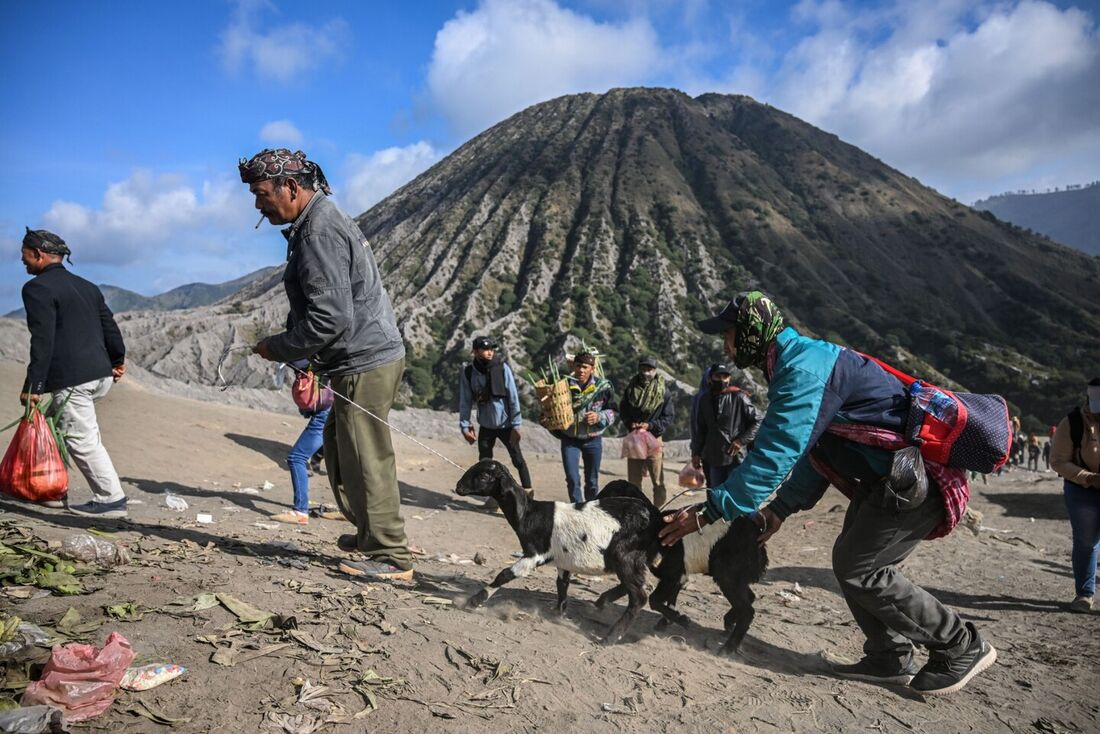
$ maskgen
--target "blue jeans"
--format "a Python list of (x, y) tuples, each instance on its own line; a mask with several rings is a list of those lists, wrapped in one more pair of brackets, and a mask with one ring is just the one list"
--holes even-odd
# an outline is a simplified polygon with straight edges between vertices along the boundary
[(286, 461), (290, 471), (293, 490), (293, 509), (300, 512), (308, 512), (309, 502), (308, 496), (309, 488), (307, 466), (310, 459), (317, 450), (321, 448), (323, 441), (323, 427), (331, 412), (331, 407), (310, 416), (309, 421), (289, 453)]
[[(570, 502), (579, 503), (594, 499), (599, 489), (598, 475), (602, 456), (602, 437), (586, 439), (561, 437), (561, 455), (566, 477)], [(579, 467), (582, 457), (584, 466), (584, 492), (581, 496)]]
[(1098, 552), (1100, 548), (1100, 490), (1085, 488), (1065, 480), (1064, 485), (1064, 496), (1072, 531), (1072, 563), (1077, 595), (1091, 597), (1095, 595)]

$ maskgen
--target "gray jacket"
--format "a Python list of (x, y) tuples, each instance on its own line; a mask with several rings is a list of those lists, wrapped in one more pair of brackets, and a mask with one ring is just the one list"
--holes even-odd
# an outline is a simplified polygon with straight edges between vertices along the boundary
[(329, 198), (318, 191), (291, 226), (282, 231), (288, 241), (287, 264), (283, 281), (290, 307), (287, 331), (268, 339), (269, 350), (276, 359), (286, 362), (312, 357), (322, 372), (335, 375), (356, 374), (391, 363), (403, 357), (405, 350), (389, 297), (384, 289), (371, 248), (354, 222), (336, 207)]

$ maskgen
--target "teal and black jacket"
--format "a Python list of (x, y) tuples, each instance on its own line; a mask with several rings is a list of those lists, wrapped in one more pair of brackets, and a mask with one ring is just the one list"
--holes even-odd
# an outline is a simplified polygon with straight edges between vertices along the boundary
[(810, 450), (845, 474), (875, 478), (889, 473), (891, 452), (855, 444), (824, 433), (833, 421), (878, 426), (902, 433), (908, 407), (908, 393), (900, 381), (864, 356), (835, 344), (802, 336), (789, 326), (777, 336), (775, 358), (768, 389), (769, 405), (752, 449), (726, 482), (709, 490), (703, 513), (710, 521), (752, 513), (778, 486), (779, 490), (770, 507), (783, 517), (814, 506), (826, 490), (829, 483), (815, 471), (809, 459)]

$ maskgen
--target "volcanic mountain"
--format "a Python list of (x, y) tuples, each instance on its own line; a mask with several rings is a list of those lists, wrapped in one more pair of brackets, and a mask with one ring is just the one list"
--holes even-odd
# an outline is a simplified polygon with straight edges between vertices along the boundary
[(821, 129), (749, 97), (708, 94), (695, 98), (666, 89), (618, 89), (605, 93), (568, 96), (533, 106), (480, 135), (357, 219), (378, 254), (412, 352), (410, 378), (423, 399), (448, 401), (454, 365), (467, 351), (471, 336), (485, 332), (500, 335), (517, 363), (535, 367), (560, 350), (567, 335), (599, 346), (613, 375), (624, 380), (642, 353), (653, 353), (675, 373), (689, 378), (718, 353), (716, 342), (697, 333), (692, 324), (743, 289), (760, 288), (776, 297), (794, 323), (808, 332), (901, 362), (920, 374), (937, 377), (930, 366), (973, 391), (1001, 392), (1030, 414), (1049, 422), (1081, 397), (1087, 372), (1100, 362), (1100, 260), (1052, 243), (951, 200)]
[[(522, 376), (581, 342), (599, 349), (614, 382), (622, 387), (641, 354), (654, 354), (668, 371), (690, 384), (719, 353), (718, 340), (698, 334), (693, 321), (715, 311), (740, 290), (759, 287), (772, 295), (799, 329), (881, 356), (921, 376), (1007, 396), (1036, 427), (1053, 421), (1079, 400), (1100, 359), (1100, 259), (1060, 246), (949, 199), (827, 132), (749, 97), (706, 94), (695, 98), (667, 89), (618, 89), (602, 94), (571, 95), (535, 105), (487, 130), (357, 219), (376, 252), (409, 348), (407, 401), (453, 410), (456, 375), (474, 334), (495, 334)], [(184, 312), (124, 315), (134, 357), (148, 369), (181, 379), (209, 381), (224, 343), (242, 344), (281, 327), (285, 305), (274, 277), (211, 307)], [(227, 371), (231, 380), (261, 385), (266, 375), (254, 356)]]

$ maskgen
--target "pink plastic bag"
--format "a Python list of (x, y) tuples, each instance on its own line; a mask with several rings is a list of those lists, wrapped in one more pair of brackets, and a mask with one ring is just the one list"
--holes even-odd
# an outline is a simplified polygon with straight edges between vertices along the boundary
[(622, 441), (621, 458), (644, 460), (661, 453), (661, 442), (647, 430), (637, 429), (630, 432)]
[(111, 632), (102, 648), (78, 643), (54, 647), (41, 678), (28, 686), (21, 700), (22, 705), (50, 705), (62, 710), (66, 722), (82, 721), (100, 715), (111, 705), (120, 682), (134, 656), (130, 643), (119, 633)]
[(680, 486), (685, 488), (696, 489), (704, 487), (706, 483), (705, 473), (701, 469), (694, 467), (689, 460), (680, 471), (678, 477), (678, 482)]

